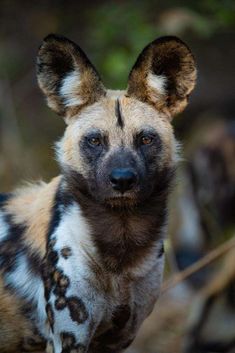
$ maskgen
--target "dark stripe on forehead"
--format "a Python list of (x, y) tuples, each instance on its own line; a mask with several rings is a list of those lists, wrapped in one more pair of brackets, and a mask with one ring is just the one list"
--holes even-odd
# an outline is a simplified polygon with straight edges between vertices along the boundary
[(117, 118), (117, 124), (122, 130), (124, 126), (124, 124), (123, 118), (121, 112), (121, 108), (119, 100), (117, 99), (115, 103), (115, 114)]

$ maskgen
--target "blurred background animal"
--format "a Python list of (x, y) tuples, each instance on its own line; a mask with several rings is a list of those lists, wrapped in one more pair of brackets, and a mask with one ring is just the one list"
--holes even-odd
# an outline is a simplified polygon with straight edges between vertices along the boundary
[[(186, 229), (187, 218), (183, 217), (184, 221), (178, 233), (180, 240), (175, 248), (176, 252), (176, 260), (180, 269), (184, 269), (188, 265), (204, 255), (227, 239), (234, 236), (235, 228), (235, 137), (234, 122), (216, 121), (214, 126), (204, 130), (200, 146), (193, 151), (186, 169), (188, 180), (187, 184), (191, 191), (188, 207), (194, 210), (194, 222), (191, 226), (191, 231)], [(235, 249), (233, 248), (226, 254), (224, 259), (212, 264), (189, 278), (188, 283), (199, 290), (196, 301), (191, 307), (188, 333), (186, 337), (186, 352), (190, 353), (197, 352), (235, 352)], [(183, 237), (187, 234), (188, 241)]]

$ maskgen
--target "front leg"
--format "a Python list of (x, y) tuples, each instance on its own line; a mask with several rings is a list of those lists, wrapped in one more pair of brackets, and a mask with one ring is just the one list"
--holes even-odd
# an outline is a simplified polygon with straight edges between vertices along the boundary
[(130, 346), (134, 339), (140, 326), (145, 319), (151, 312), (156, 301), (160, 293), (160, 288), (163, 276), (164, 260), (164, 250), (161, 246), (154, 264), (149, 272), (142, 277), (139, 277), (135, 284), (133, 284), (133, 302), (131, 308), (127, 305), (121, 305), (112, 313), (112, 327), (108, 330), (96, 338), (94, 340), (91, 345), (91, 353), (122, 353)]
[(47, 347), (47, 353), (87, 353), (89, 349), (89, 345), (96, 329), (100, 322), (101, 310), (99, 310), (101, 303), (99, 303), (99, 297), (90, 286), (88, 281), (82, 275), (78, 270), (74, 268), (74, 264), (77, 259), (77, 255), (73, 254), (72, 250), (64, 247), (61, 249), (55, 246), (55, 241), (51, 240), (49, 244), (47, 258), (45, 262), (43, 276), (44, 280), (47, 318), (48, 318), (49, 340)]
[(112, 314), (110, 322), (111, 327), (104, 332), (94, 338), (91, 344), (90, 348), (89, 353), (119, 353), (124, 352), (134, 340), (138, 326), (138, 310), (135, 305), (130, 306), (129, 304), (123, 304), (116, 307)]
[(48, 321), (50, 327), (49, 331), (50, 341), (48, 344), (47, 352), (62, 353), (86, 353), (88, 350), (89, 344), (94, 331), (94, 324), (90, 314), (87, 310), (85, 305), (79, 297), (72, 296), (56, 297), (56, 295), (52, 295), (49, 300), (46, 306)]

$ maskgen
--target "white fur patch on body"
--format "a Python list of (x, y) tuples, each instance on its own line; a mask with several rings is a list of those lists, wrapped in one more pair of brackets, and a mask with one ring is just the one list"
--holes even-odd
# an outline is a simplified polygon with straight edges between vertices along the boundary
[(30, 267), (26, 255), (22, 254), (19, 254), (16, 262), (15, 271), (11, 272), (5, 276), (5, 283), (11, 287), (16, 291), (19, 296), (28, 302), (36, 305), (36, 312), (31, 314), (35, 320), (35, 321), (40, 332), (46, 337), (47, 335), (45, 328), (46, 315), (45, 306), (44, 287), (43, 283), (41, 279), (31, 272)]
[(103, 311), (104, 301), (100, 295), (90, 286), (89, 281), (92, 275), (88, 263), (91, 258), (95, 255), (95, 249), (91, 239), (89, 227), (77, 204), (72, 204), (66, 211), (63, 216), (59, 226), (51, 236), (56, 242), (53, 249), (59, 254), (63, 248), (67, 247), (71, 249), (71, 254), (68, 260), (59, 255), (59, 259), (56, 267), (64, 272), (62, 273), (69, 278), (70, 284), (66, 292), (66, 297), (77, 297), (82, 299), (90, 317), (84, 323), (79, 325), (71, 319), (69, 310), (66, 306), (63, 310), (57, 310), (55, 306), (55, 302), (57, 298), (55, 294), (51, 294), (49, 302), (52, 306), (54, 311), (54, 333), (50, 335), (54, 345), (55, 353), (61, 353), (61, 344), (60, 333), (64, 331), (72, 333), (76, 339), (77, 343), (87, 346), (91, 339), (92, 331), (94, 331), (95, 327), (91, 330), (91, 314), (95, 321), (97, 326), (100, 321)]
[[(57, 252), (59, 257), (56, 267), (61, 272), (68, 278), (70, 282), (66, 292), (66, 298), (76, 297), (82, 300), (88, 314), (88, 318), (83, 323), (79, 324), (73, 321), (68, 307), (65, 307), (61, 310), (56, 309), (56, 299), (59, 297), (52, 292), (48, 302), (52, 307), (54, 314), (54, 330), (50, 335), (54, 345), (55, 353), (61, 353), (61, 341), (60, 336), (61, 332), (69, 332), (73, 334), (76, 339), (76, 344), (81, 344), (87, 347), (98, 325), (103, 324), (105, 325), (111, 321), (113, 311), (119, 305), (123, 305), (123, 291), (126, 290), (125, 280), (123, 275), (115, 275), (102, 272), (102, 276), (110, 289), (110, 295), (103, 289), (91, 267), (93, 262), (102, 271), (102, 267), (99, 263), (99, 258), (95, 247), (92, 241), (90, 228), (81, 212), (78, 205), (75, 203), (67, 208), (63, 215), (59, 225), (51, 236), (55, 243), (53, 250)], [(136, 327), (139, 327), (142, 321), (152, 309), (154, 302), (159, 294), (162, 277), (164, 262), (164, 256), (157, 258), (161, 241), (150, 255), (142, 265), (137, 268), (132, 272), (133, 278), (133, 282), (128, 281), (129, 291), (129, 296), (128, 305), (132, 306), (135, 303), (139, 301), (142, 308), (137, 318)], [(71, 248), (71, 253), (68, 259), (61, 256), (61, 250), (66, 247)]]
[(39, 288), (41, 283), (40, 279), (33, 274), (32, 273), (25, 254), (19, 254), (17, 258), (16, 263), (15, 270), (6, 275), (6, 276), (5, 280), (8, 285), (10, 285), (16, 289), (20, 296), (27, 298), (28, 301), (35, 300), (35, 297), (37, 297), (38, 288)]

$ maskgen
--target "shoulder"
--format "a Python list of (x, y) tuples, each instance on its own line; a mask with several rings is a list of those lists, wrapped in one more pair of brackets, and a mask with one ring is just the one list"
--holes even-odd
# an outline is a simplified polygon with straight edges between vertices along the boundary
[(51, 182), (47, 183), (42, 182), (34, 184), (29, 184), (16, 190), (10, 194), (1, 194), (0, 199), (0, 205), (2, 212), (2, 214), (5, 218), (7, 223), (11, 223), (16, 227), (20, 227), (24, 229), (23, 240), (24, 238), (25, 245), (31, 248), (32, 252), (36, 251), (42, 256), (44, 256), (46, 248), (46, 234), (47, 234), (56, 193), (60, 183), (61, 178), (60, 176), (51, 180)]

